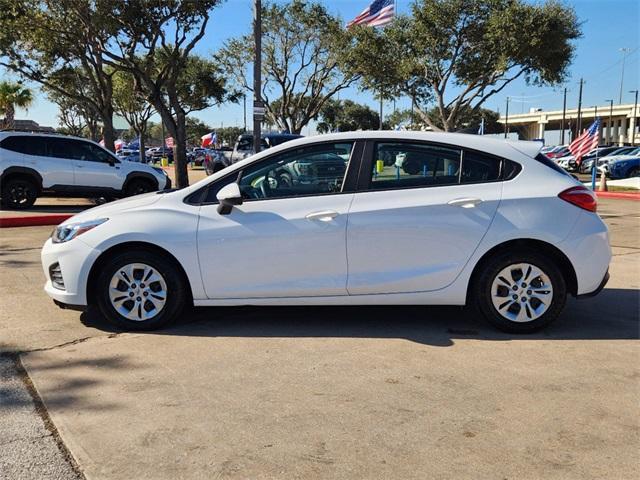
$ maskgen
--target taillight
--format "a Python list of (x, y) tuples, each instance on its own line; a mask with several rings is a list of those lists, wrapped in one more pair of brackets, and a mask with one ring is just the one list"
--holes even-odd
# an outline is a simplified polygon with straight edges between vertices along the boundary
[(576, 186), (563, 191), (557, 196), (560, 198), (580, 208), (593, 212), (597, 212), (597, 199), (594, 193), (584, 186)]

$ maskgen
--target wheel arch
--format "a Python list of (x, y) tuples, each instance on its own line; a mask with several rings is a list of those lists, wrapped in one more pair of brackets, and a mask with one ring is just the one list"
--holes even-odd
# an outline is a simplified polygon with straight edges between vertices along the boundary
[(23, 177), (21, 178), (27, 177), (35, 181), (37, 187), (40, 193), (43, 188), (43, 179), (40, 173), (33, 169), (28, 167), (16, 166), (11, 166), (4, 170), (0, 176), (0, 185), (4, 185), (4, 183), (12, 178)]
[(145, 172), (132, 172), (127, 175), (123, 184), (122, 191), (125, 192), (132, 181), (139, 180), (143, 180), (148, 181), (155, 186), (155, 190), (160, 190), (159, 182), (152, 174)]
[(90, 270), (87, 283), (86, 292), (87, 304), (95, 304), (95, 287), (98, 276), (103, 267), (110, 258), (120, 253), (135, 250), (142, 250), (155, 253), (165, 259), (169, 259), (178, 270), (187, 288), (188, 303), (193, 306), (193, 294), (190, 280), (184, 269), (176, 257), (167, 250), (151, 243), (140, 241), (130, 241), (115, 245), (102, 252), (94, 262)]
[(569, 258), (559, 249), (550, 243), (535, 239), (525, 238), (511, 240), (498, 244), (486, 252), (475, 265), (467, 287), (467, 305), (471, 300), (470, 296), (474, 285), (487, 262), (495, 255), (506, 249), (521, 250), (528, 250), (546, 255), (550, 258), (558, 265), (565, 280), (568, 292), (574, 296), (577, 296), (578, 286), (576, 272)]

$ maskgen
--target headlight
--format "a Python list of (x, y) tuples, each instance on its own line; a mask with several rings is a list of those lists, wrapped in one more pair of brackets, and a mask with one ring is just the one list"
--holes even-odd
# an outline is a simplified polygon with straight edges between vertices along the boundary
[(167, 174), (165, 170), (161, 168), (157, 167), (152, 167), (155, 171), (166, 176)]
[(69, 241), (86, 232), (102, 224), (108, 220), (108, 218), (101, 218), (103, 219), (89, 220), (89, 221), (60, 225), (53, 230), (51, 237), (53, 243), (63, 243)]

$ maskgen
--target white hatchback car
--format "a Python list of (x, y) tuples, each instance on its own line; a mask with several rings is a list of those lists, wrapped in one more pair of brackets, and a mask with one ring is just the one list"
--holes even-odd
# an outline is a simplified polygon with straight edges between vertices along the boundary
[(42, 262), (47, 279), (45, 290), (59, 306), (75, 308), (97, 305), (106, 318), (127, 329), (154, 329), (173, 321), (187, 304), (199, 306), (238, 305), (337, 305), (408, 304), (475, 305), (491, 323), (505, 330), (522, 333), (539, 329), (559, 316), (568, 294), (580, 297), (597, 294), (605, 285), (611, 256), (607, 228), (596, 212), (596, 196), (539, 152), (539, 142), (512, 142), (464, 134), (371, 131), (323, 135), (291, 141), (243, 160), (183, 190), (146, 194), (87, 210), (58, 226), (42, 250)]

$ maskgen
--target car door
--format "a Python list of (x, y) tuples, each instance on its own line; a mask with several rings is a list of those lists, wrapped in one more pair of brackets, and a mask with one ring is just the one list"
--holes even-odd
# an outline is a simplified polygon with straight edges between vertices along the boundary
[(123, 174), (120, 160), (105, 150), (98, 146), (86, 141), (70, 139), (69, 141), (73, 144), (70, 150), (73, 152), (75, 173), (75, 180), (77, 188), (95, 188), (120, 190), (124, 182)]
[(25, 145), (24, 154), (24, 161), (25, 167), (33, 168), (41, 175), (43, 188), (47, 189), (52, 188), (60, 190), (65, 190), (72, 189), (74, 184), (74, 170), (72, 161), (67, 155), (65, 150), (62, 146), (63, 139), (54, 137), (32, 136), (19, 138), (23, 138), (29, 143)]
[[(360, 149), (355, 142), (317, 144), (296, 148), (275, 154), (244, 168), (239, 174), (235, 172), (211, 185), (200, 211), (197, 248), (204, 287), (208, 297), (218, 299), (227, 298), (299, 297), (346, 295), (347, 266), (346, 261), (346, 236), (347, 214), (353, 194), (345, 179), (353, 177), (353, 159), (359, 156)], [(234, 181), (238, 182), (244, 201), (225, 215), (218, 213), (216, 195), (220, 188)]]
[(415, 142), (380, 141), (367, 143), (361, 172), (366, 172), (358, 181), (358, 190), (350, 207), (347, 234), (347, 250), (349, 269), (347, 290), (350, 295), (420, 292), (440, 289), (452, 283), (469, 259), (491, 224), (501, 197), (501, 160), (493, 157), (455, 147)]

